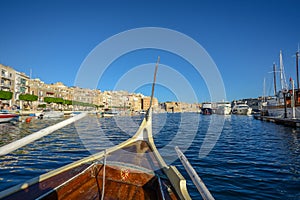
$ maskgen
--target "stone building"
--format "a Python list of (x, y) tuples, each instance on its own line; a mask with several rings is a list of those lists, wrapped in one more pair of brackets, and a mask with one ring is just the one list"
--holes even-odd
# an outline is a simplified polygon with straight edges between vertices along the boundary
[(20, 100), (19, 98), (20, 94), (28, 94), (30, 89), (29, 84), (29, 75), (28, 77), (25, 73), (17, 72), (16, 70), (15, 76), (15, 80), (14, 91), (13, 100), (14, 104), (20, 106)]
[(166, 112), (171, 112), (169, 113), (178, 112), (182, 112), (181, 106), (179, 102), (165, 102), (164, 105)]
[[(150, 105), (151, 97), (143, 97), (142, 100), (142, 110), (146, 111), (147, 110), (149, 109)], [(157, 98), (154, 97), (153, 100), (152, 105), (154, 110), (158, 108), (158, 102)]]
[[(15, 82), (15, 71), (13, 68), (0, 64), (0, 90), (5, 91), (12, 92), (12, 93), (14, 92)], [(2, 100), (1, 103), (2, 105), (11, 106), (14, 102), (14, 98), (10, 100)]]

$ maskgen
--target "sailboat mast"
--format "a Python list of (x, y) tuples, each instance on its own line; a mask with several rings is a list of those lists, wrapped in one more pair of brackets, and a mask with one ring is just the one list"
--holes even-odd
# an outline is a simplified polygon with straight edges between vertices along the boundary
[(296, 53), (296, 66), (297, 80), (297, 88), (299, 91), (299, 76), (298, 63), (299, 49)]
[(286, 79), (285, 78), (284, 69), (282, 57), (282, 52), (280, 49), (280, 75), (281, 87), (282, 91), (283, 89), (287, 89)]
[(277, 89), (276, 80), (276, 65), (277, 64), (273, 63), (273, 70), (274, 84), (274, 96), (276, 96)]
[(263, 88), (263, 98), (262, 99), (264, 103), (266, 101), (265, 98), (266, 100), (265, 95), (265, 79), (264, 77)]

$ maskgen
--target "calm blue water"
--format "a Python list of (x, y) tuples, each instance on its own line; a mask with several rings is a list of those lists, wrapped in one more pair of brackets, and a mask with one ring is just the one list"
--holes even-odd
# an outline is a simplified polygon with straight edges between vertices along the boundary
[[(183, 114), (159, 114), (153, 115), (153, 131), (156, 144), (167, 163), (175, 165), (188, 181), (188, 189), (193, 199), (201, 199), (196, 189), (186, 173), (177, 157), (173, 146), (178, 145), (184, 152), (187, 157), (208, 188), (216, 199), (300, 199), (300, 129), (295, 129), (271, 123), (259, 121), (247, 116), (206, 116), (190, 113)], [(112, 118), (104, 118), (88, 117), (75, 124), (67, 126), (47, 136), (8, 155), (0, 157), (0, 191), (39, 175), (89, 155), (100, 150), (119, 143), (127, 139), (134, 134), (142, 118), (140, 115), (133, 117), (121, 117), (116, 120)], [(3, 145), (62, 120), (33, 120), (30, 124), (22, 123), (16, 125), (0, 124), (0, 145)], [(199, 158), (199, 152), (208, 134), (210, 139), (206, 149), (213, 148), (207, 156)], [(224, 126), (219, 135), (217, 128), (224, 120)], [(207, 128), (211, 123), (211, 129)]]

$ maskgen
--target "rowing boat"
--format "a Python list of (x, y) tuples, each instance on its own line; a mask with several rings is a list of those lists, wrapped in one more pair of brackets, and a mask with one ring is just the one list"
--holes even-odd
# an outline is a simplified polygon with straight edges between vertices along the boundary
[(26, 182), (8, 189), (0, 193), (0, 199), (141, 199), (191, 199), (186, 188), (186, 181), (175, 166), (167, 165), (158, 151), (153, 140), (152, 129), (152, 102), (157, 66), (156, 66), (152, 91), (150, 106), (139, 128), (134, 136), (126, 141), (118, 145), (65, 166), (37, 177)]

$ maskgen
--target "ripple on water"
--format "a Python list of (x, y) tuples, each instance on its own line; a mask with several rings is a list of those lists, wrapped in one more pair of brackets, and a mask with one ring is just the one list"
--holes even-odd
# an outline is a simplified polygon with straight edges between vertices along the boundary
[[(181, 173), (186, 177), (189, 191), (193, 199), (199, 199), (199, 194), (177, 157), (174, 148), (175, 144), (180, 147), (212, 193), (216, 199), (300, 199), (300, 133), (299, 129), (293, 129), (271, 123), (259, 121), (247, 116), (203, 116), (196, 114), (177, 114), (163, 114), (153, 115), (153, 130), (155, 143), (167, 163), (177, 166)], [(75, 125), (70, 125), (14, 152), (0, 158), (0, 190), (4, 189), (89, 155), (126, 140), (134, 134), (142, 118), (138, 116), (130, 119), (130, 124), (127, 118), (120, 118), (116, 121), (112, 118), (87, 118)], [(58, 122), (58, 120), (34, 120), (29, 124), (20, 124), (16, 126), (7, 125), (0, 127), (0, 134), (2, 145)], [(199, 152), (210, 125), (213, 128), (220, 125), (224, 120), (224, 125), (220, 137), (209, 137), (217, 139), (217, 143), (206, 157), (199, 159)]]

